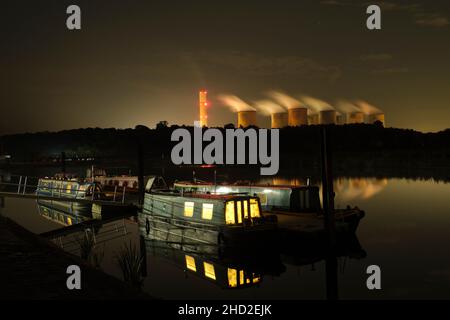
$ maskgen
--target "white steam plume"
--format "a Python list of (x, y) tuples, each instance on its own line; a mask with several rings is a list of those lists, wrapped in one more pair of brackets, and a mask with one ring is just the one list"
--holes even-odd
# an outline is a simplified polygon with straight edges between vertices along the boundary
[(318, 112), (326, 110), (334, 110), (334, 108), (328, 103), (322, 100), (310, 96), (302, 95), (300, 99), (306, 106), (310, 108), (310, 110), (314, 112)]
[(362, 113), (363, 112), (367, 115), (382, 113), (383, 113), (382, 110), (374, 106), (363, 100), (359, 100), (354, 103), (361, 109)]
[(280, 91), (272, 90), (267, 93), (267, 95), (274, 99), (277, 103), (284, 107), (288, 109), (292, 109), (301, 107), (302, 105), (301, 101), (298, 100)]
[(256, 111), (256, 109), (245, 102), (235, 95), (222, 94), (217, 97), (219, 101), (220, 101), (226, 106), (231, 109), (232, 112), (249, 111)]
[(255, 101), (253, 105), (262, 113), (268, 115), (275, 113), (281, 113), (286, 112), (286, 109), (281, 106), (278, 104), (270, 100), (258, 100), (260, 101)]
[(343, 113), (350, 113), (357, 112), (361, 112), (361, 110), (359, 106), (354, 103), (350, 102), (351, 101), (341, 99), (341, 100), (336, 101), (336, 105), (337, 109)]

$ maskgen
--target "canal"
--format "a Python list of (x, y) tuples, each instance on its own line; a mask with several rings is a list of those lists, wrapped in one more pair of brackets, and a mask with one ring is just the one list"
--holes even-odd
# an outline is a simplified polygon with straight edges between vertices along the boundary
[[(340, 178), (335, 180), (336, 207), (356, 206), (365, 211), (365, 217), (361, 220), (354, 239), (338, 255), (338, 290), (340, 299), (450, 299), (450, 257), (447, 245), (450, 240), (450, 184), (431, 180), (423, 180), (363, 178)], [(326, 295), (326, 283), (324, 253), (319, 250), (304, 248), (285, 250), (269, 249), (263, 253), (234, 256), (224, 258), (211, 253), (209, 249), (196, 246), (182, 246), (147, 240), (145, 244), (146, 260), (146, 271), (142, 285), (143, 290), (154, 297), (166, 299), (324, 299)], [(135, 217), (119, 219), (94, 226), (96, 243), (93, 249), (97, 263), (101, 270), (123, 280), (123, 274), (117, 258), (125, 246), (139, 248), (143, 245), (140, 236), (145, 228), (139, 226)], [(0, 212), (32, 232), (38, 234), (59, 229), (68, 224), (67, 218), (32, 200), (6, 198)], [(70, 252), (80, 256), (80, 232), (55, 238), (55, 243)], [(368, 290), (366, 286), (366, 267), (374, 264), (381, 268), (381, 290)], [(296, 178), (282, 179), (278, 183), (296, 183)], [(73, 216), (69, 222), (73, 224), (78, 221)], [(204, 268), (194, 267), (202, 264)]]

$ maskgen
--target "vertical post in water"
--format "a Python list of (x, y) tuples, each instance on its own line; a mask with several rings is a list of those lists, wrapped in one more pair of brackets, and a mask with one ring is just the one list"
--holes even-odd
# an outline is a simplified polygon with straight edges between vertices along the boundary
[(126, 187), (127, 186), (123, 186), (122, 200), (122, 204), (126, 203), (125, 202)]
[(214, 173), (214, 193), (216, 193), (217, 183), (217, 172), (215, 168)]
[[(0, 209), (5, 207), (5, 202), (4, 197), (0, 197)], [(0, 186), (3, 182), (3, 175), (0, 175)], [(1, 191), (1, 186), (0, 189)]]
[(147, 275), (147, 261), (146, 246), (145, 239), (143, 235), (140, 235), (140, 254), (142, 258), (141, 271), (141, 275), (142, 277), (146, 277)]
[(143, 205), (144, 199), (145, 186), (144, 185), (144, 155), (142, 142), (139, 137), (138, 144), (138, 185), (139, 199), (138, 201), (139, 205)]
[(65, 152), (61, 152), (61, 166), (62, 178), (65, 179), (66, 175), (66, 161)]
[(331, 142), (329, 131), (326, 126), (322, 126), (320, 135), (321, 141), (322, 182), (322, 193), (324, 217), (324, 227), (327, 238), (327, 247), (326, 269), (327, 299), (332, 300), (338, 300), (337, 268), (337, 260), (335, 251), (336, 243), (335, 227), (334, 206), (333, 178), (332, 171)]

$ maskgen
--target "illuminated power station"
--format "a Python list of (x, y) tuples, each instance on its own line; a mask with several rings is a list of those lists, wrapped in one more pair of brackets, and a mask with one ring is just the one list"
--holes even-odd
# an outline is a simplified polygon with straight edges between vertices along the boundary
[(208, 106), (207, 95), (207, 91), (205, 90), (200, 90), (199, 93), (199, 117), (200, 125), (201, 127), (206, 126), (207, 128), (208, 124), (207, 108)]

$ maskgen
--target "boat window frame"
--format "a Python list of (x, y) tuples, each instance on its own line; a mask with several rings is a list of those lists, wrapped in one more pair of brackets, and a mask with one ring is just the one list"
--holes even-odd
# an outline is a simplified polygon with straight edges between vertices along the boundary
[[(207, 220), (212, 220), (214, 215), (214, 204), (212, 203), (202, 203), (202, 211), (201, 218)], [(205, 209), (209, 212), (209, 210), (211, 211), (210, 216), (205, 216)], [(206, 207), (206, 209), (205, 206), (211, 206), (210, 208)]]
[[(224, 211), (225, 219), (225, 224), (228, 225), (235, 225), (236, 223), (236, 201), (232, 200), (228, 200), (226, 201), (225, 202), (225, 213)], [(233, 219), (234, 220), (230, 223), (227, 222), (227, 209), (229, 203), (230, 205), (230, 206), (233, 210), (233, 215), (232, 213)]]
[[(195, 208), (195, 202), (193, 201), (184, 201), (184, 205), (183, 216), (185, 217), (192, 218), (194, 216)], [(192, 208), (191, 206), (192, 211), (190, 215), (187, 215), (186, 212), (186, 207), (187, 209), (186, 205), (188, 204), (192, 204)]]

